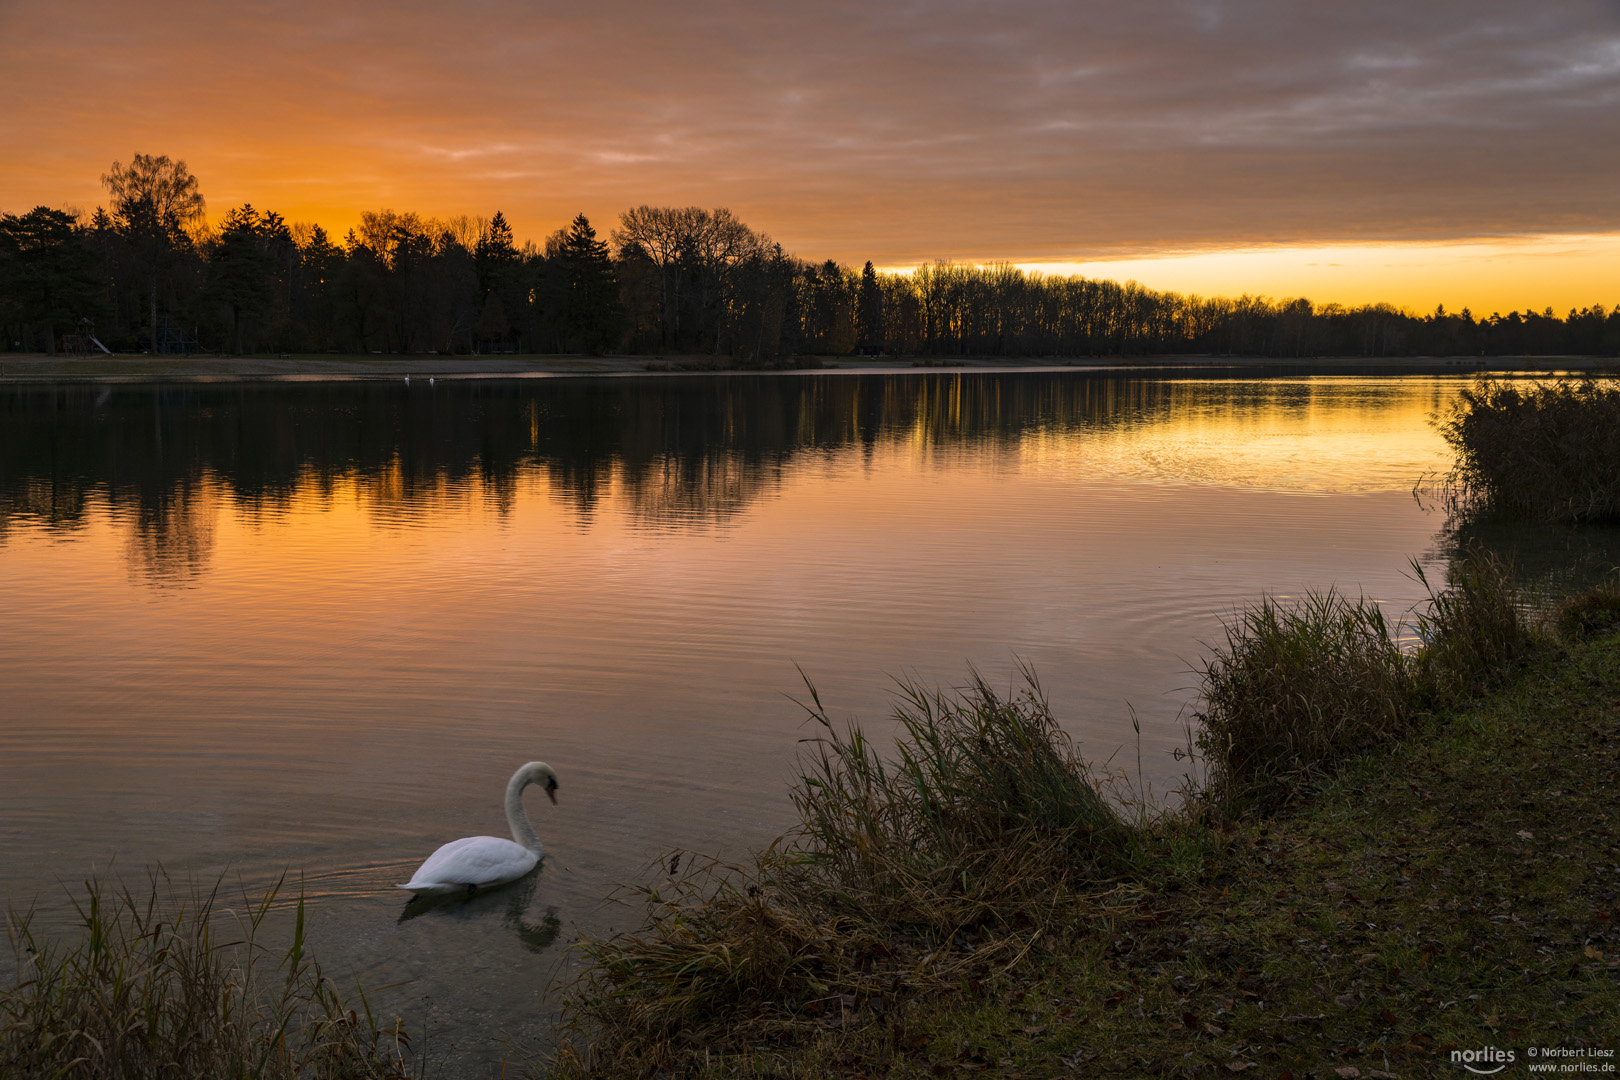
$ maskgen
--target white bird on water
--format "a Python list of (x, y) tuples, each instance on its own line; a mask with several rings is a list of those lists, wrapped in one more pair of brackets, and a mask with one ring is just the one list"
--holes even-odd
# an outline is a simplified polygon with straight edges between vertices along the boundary
[(543, 853), (542, 844), (530, 823), (522, 803), (522, 790), (531, 783), (541, 784), (554, 805), (558, 783), (554, 769), (542, 762), (530, 762), (517, 769), (508, 783), (505, 798), (505, 809), (513, 840), (485, 836), (462, 838), (443, 845), (427, 858), (409, 882), (396, 887), (420, 893), (445, 893), (465, 890), (470, 895), (478, 890), (516, 880), (534, 869)]

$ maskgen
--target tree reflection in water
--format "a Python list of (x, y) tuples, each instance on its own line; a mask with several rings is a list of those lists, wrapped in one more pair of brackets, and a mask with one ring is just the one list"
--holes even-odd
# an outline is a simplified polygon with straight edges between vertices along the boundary
[[(0, 543), (19, 526), (68, 536), (100, 510), (127, 529), (129, 565), (148, 585), (184, 584), (206, 572), (220, 513), (258, 521), (289, 513), (298, 500), (329, 500), (338, 485), (350, 485), (375, 515), (400, 518), (470, 492), (503, 516), (511, 512), (522, 477), (533, 472), (583, 525), (615, 490), (638, 525), (669, 529), (722, 524), (780, 486), (788, 466), (800, 459), (852, 449), (868, 454), (886, 439), (924, 448), (1010, 447), (1035, 432), (1118, 429), (1200, 409), (1240, 408), (1255, 391), (1227, 381), (1250, 370), (1220, 369), (1169, 377), (1103, 370), (902, 372), (822, 376), (754, 375), (519, 380), (445, 379), (430, 393), (390, 381), (27, 387), (0, 388)], [(1272, 384), (1273, 406), (1310, 397), (1310, 389)]]

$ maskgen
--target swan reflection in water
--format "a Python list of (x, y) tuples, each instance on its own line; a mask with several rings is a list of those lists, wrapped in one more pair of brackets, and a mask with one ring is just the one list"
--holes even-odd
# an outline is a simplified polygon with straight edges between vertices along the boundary
[(543, 864), (507, 887), (472, 895), (419, 893), (412, 896), (404, 906), (396, 924), (401, 924), (431, 914), (437, 917), (461, 919), (481, 918), (500, 907), (502, 924), (515, 934), (519, 942), (528, 952), (541, 953), (555, 943), (560, 934), (561, 922), (555, 906), (546, 906), (544, 915), (537, 921), (530, 922), (526, 917), (544, 868)]

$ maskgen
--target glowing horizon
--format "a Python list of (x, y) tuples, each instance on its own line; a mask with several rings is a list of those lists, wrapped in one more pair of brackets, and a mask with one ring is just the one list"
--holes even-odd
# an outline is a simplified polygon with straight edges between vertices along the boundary
[[(805, 260), (906, 267), (936, 260), (1066, 267), (1183, 292), (1309, 296), (1316, 303), (1388, 302), (1417, 309), (1572, 308), (1620, 301), (1620, 209), (1612, 182), (1620, 167), (1620, 8), (1579, 0), (1335, 4), (1154, 0), (1132, 5), (849, 3), (783, 8), (710, 0), (693, 8), (616, 0), (584, 8), (494, 0), (466, 12), (416, 0), (359, 0), (339, 8), (287, 0), (272, 11), (178, 0), (18, 0), (0, 5), (0, 98), (17, 105), (0, 111), (0, 210), (20, 213), (38, 204), (92, 209), (105, 198), (98, 176), (136, 152), (187, 160), (216, 218), (244, 201), (343, 236), (364, 210), (394, 209), (439, 218), (504, 212), (519, 238), (539, 241), (582, 211), (605, 235), (621, 211), (640, 205), (725, 207)], [(153, 67), (165, 56), (197, 58), (170, 70)]]
[[(1453, 314), (1468, 309), (1475, 317), (1550, 309), (1560, 317), (1596, 304), (1610, 310), (1620, 305), (1620, 233), (1485, 239), (1446, 243), (1403, 243), (1246, 248), (1086, 260), (1013, 263), (1025, 272), (1138, 282), (1150, 289), (1209, 297), (1251, 295), (1280, 299), (1309, 298), (1318, 308), (1334, 302), (1348, 308), (1385, 302), (1411, 314), (1426, 315), (1441, 306)], [(909, 272), (914, 267), (896, 267), (891, 272)]]

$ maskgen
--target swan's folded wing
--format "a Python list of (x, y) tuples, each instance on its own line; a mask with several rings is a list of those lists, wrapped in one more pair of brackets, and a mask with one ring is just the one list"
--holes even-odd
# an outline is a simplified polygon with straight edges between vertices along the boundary
[(523, 875), (533, 868), (538, 860), (534, 853), (510, 840), (484, 836), (459, 839), (443, 845), (430, 856), (417, 871), (410, 882), (398, 887), (414, 890), (451, 889), (470, 885), (485, 886), (512, 880)]

